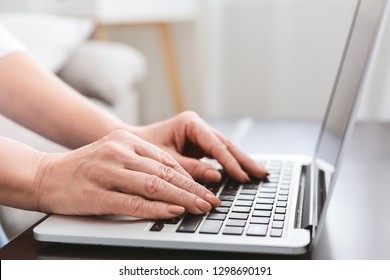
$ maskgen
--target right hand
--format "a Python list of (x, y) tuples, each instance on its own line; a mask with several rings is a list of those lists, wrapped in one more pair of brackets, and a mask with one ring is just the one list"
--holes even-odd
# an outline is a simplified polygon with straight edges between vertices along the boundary
[(37, 198), (38, 208), (41, 212), (74, 215), (94, 215), (113, 214), (154, 219), (171, 218), (182, 214), (186, 211), (196, 214), (204, 213), (220, 205), (220, 201), (208, 190), (194, 181), (172, 156), (157, 147), (126, 131), (113, 131), (113, 133), (93, 143), (73, 151), (60, 154), (46, 154), (42, 161), (33, 187), (34, 193)]

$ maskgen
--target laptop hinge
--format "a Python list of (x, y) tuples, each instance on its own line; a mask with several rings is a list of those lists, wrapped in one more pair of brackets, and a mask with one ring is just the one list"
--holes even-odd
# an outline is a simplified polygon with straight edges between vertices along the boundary
[(319, 219), (322, 212), (323, 206), (324, 205), (327, 194), (327, 187), (326, 174), (324, 170), (320, 169), (319, 168), (317, 175), (317, 184), (316, 201), (316, 224), (318, 224)]
[(296, 210), (296, 222), (295, 227), (299, 228), (312, 229), (313, 225), (313, 199), (312, 178), (313, 174), (312, 173), (312, 165), (302, 166), (301, 174), (299, 191), (298, 196), (298, 202)]

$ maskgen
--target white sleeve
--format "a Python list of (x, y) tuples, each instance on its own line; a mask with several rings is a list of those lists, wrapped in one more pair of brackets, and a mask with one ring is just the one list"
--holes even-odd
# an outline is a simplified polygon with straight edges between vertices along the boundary
[(0, 58), (1, 58), (12, 53), (26, 50), (25, 46), (15, 37), (2, 25), (0, 23)]

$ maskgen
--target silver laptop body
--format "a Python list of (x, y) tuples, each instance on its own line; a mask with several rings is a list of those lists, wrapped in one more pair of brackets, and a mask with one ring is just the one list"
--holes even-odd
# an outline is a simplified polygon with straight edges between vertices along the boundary
[(218, 195), (222, 202), (222, 206), (202, 216), (188, 214), (176, 219), (162, 221), (144, 220), (121, 216), (83, 217), (52, 215), (34, 228), (34, 237), (39, 241), (85, 244), (160, 248), (286, 254), (302, 254), (307, 252), (318, 237), (321, 230), (323, 219), (335, 182), (346, 140), (352, 128), (358, 102), (365, 88), (366, 82), (383, 28), (383, 19), (389, 9), (388, 0), (358, 0), (351, 27), (336, 80), (319, 136), (314, 157), (303, 155), (252, 155), (255, 160), (265, 165), (271, 174), (268, 180), (262, 181), (253, 180), (246, 184), (238, 184), (226, 177), (222, 186), (212, 184), (206, 186)]

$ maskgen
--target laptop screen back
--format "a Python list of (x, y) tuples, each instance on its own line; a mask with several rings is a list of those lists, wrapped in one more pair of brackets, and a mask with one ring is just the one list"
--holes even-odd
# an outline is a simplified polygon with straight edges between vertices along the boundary
[(328, 206), (335, 184), (337, 174), (340, 168), (340, 164), (346, 140), (351, 132), (353, 125), (353, 121), (358, 109), (358, 102), (365, 89), (368, 76), (371, 71), (372, 63), (378, 48), (378, 42), (383, 30), (383, 18), (389, 14), (390, 5), (388, 5), (388, 0), (358, 0), (350, 31), (333, 90), (322, 126), (320, 136), (317, 144), (315, 158), (318, 168), (325, 162), (333, 167), (333, 172), (331, 176), (330, 182), (325, 183), (323, 173), (317, 173), (315, 180), (318, 184), (316, 197), (317, 221), (313, 222), (318, 226), (312, 233), (316, 237), (312, 245), (313, 247), (318, 242), (320, 234), (324, 227), (325, 223), (324, 215)]
[(356, 9), (349, 35), (329, 103), (322, 127), (316, 150), (316, 158), (326, 162), (333, 166), (337, 172), (344, 141), (352, 123), (353, 116), (357, 108), (357, 103), (365, 84), (364, 79), (368, 76), (364, 74), (368, 71), (370, 63), (369, 62), (381, 18), (387, 1), (385, 0), (359, 0), (356, 5)]

